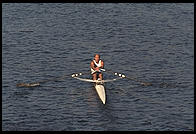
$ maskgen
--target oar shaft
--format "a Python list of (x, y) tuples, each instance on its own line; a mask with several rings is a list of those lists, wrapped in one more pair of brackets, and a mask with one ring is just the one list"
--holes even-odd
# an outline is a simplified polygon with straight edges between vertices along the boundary
[[(144, 82), (139, 80), (136, 78), (134, 78), (128, 77), (124, 75), (120, 74), (121, 75), (122, 75), (122, 77), (130, 80), (134, 80), (134, 81), (138, 82), (143, 85), (153, 85), (150, 83)], [(117, 73), (110, 70), (107, 70), (107, 72), (110, 72), (115, 74), (116, 75), (120, 73)]]
[(64, 75), (60, 77), (59, 77), (46, 80), (38, 81), (39, 82), (27, 83), (19, 83), (15, 86), (20, 87), (30, 87), (39, 86), (41, 82), (42, 83), (43, 83), (51, 81), (56, 81), (62, 79), (66, 77), (69, 77), (71, 75)]

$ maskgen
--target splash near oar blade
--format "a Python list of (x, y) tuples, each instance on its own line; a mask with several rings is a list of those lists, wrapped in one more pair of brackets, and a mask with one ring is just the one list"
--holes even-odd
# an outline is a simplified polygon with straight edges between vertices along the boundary
[(40, 86), (40, 83), (20, 83), (15, 86), (19, 87), (31, 87)]

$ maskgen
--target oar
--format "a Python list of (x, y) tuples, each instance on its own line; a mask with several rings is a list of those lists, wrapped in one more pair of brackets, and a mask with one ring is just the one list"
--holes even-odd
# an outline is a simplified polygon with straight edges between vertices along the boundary
[(60, 77), (59, 77), (46, 80), (38, 81), (39, 82), (27, 83), (19, 83), (15, 86), (20, 87), (29, 87), (40, 86), (41, 83), (49, 82), (50, 81), (56, 81), (62, 79), (66, 77), (69, 77), (71, 75), (64, 75)]
[[(74, 74), (66, 74), (60, 77), (50, 79), (46, 80), (38, 81), (39, 82), (27, 83), (19, 83), (15, 85), (18, 87), (31, 87), (40, 86), (41, 83), (45, 83), (51, 81), (55, 81), (63, 79), (67, 77), (69, 77)], [(86, 73), (81, 73), (84, 74), (88, 74)]]
[(174, 84), (165, 83), (165, 82), (158, 84), (153, 84), (148, 82), (144, 82), (140, 80), (136, 79), (138, 78), (130, 77), (126, 76), (120, 73), (117, 73), (110, 70), (101, 69), (99, 70), (106, 72), (104, 71), (112, 73), (120, 77), (124, 78), (138, 82), (143, 85), (146, 86), (151, 86), (166, 87), (173, 87), (173, 88), (178, 86)]
[(122, 78), (127, 78), (125, 79), (133, 80), (140, 83), (141, 84), (145, 86), (149, 86), (153, 84), (150, 83), (141, 81), (136, 78), (131, 77), (133, 78), (129, 77), (128, 77), (122, 74), (114, 72), (110, 70), (108, 70), (106, 71), (104, 68), (104, 71), (109, 72), (116, 74), (114, 75), (119, 75), (121, 77), (122, 75)]
[(145, 86), (151, 86), (152, 84), (153, 83), (145, 82), (141, 81), (135, 78), (128, 77), (124, 77), (130, 80), (133, 80), (140, 83), (141, 84)]

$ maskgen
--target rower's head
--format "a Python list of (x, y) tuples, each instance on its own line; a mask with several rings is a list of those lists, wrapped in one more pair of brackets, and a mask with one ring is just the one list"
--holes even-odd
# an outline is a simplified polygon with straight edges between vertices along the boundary
[(94, 58), (97, 63), (100, 59), (100, 55), (99, 54), (95, 54)]

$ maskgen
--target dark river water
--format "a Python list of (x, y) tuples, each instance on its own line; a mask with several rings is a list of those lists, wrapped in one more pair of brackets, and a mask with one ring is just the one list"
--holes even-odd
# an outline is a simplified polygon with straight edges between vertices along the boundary
[[(109, 130), (116, 131), (122, 131), (126, 130), (133, 131), (163, 131), (167, 130), (178, 131), (190, 131), (194, 130), (194, 39), (194, 4), (188, 3), (169, 4), (165, 3), (159, 4), (142, 3), (134, 4), (122, 3), (118, 4), (108, 3), (93, 3), (87, 4), (73, 3), (47, 3), (43, 4), (35, 3), (3, 3), (2, 6), (2, 110), (2, 129), (5, 131), (18, 130), (65, 131), (92, 130), (105, 131)], [(84, 78), (90, 78), (89, 70), (91, 61), (96, 53), (100, 54), (105, 64), (106, 72), (103, 73), (105, 79), (116, 77), (106, 70), (123, 73), (130, 79), (122, 79), (117, 81), (105, 83), (106, 97), (106, 105), (102, 104), (94, 88), (92, 83), (80, 81), (71, 77), (71, 73), (85, 72)], [(16, 84), (21, 82), (28, 83), (51, 79), (63, 76), (68, 76), (63, 79), (43, 83), (39, 86), (35, 87), (16, 87)], [(138, 81), (150, 82), (152, 86), (145, 86)]]

